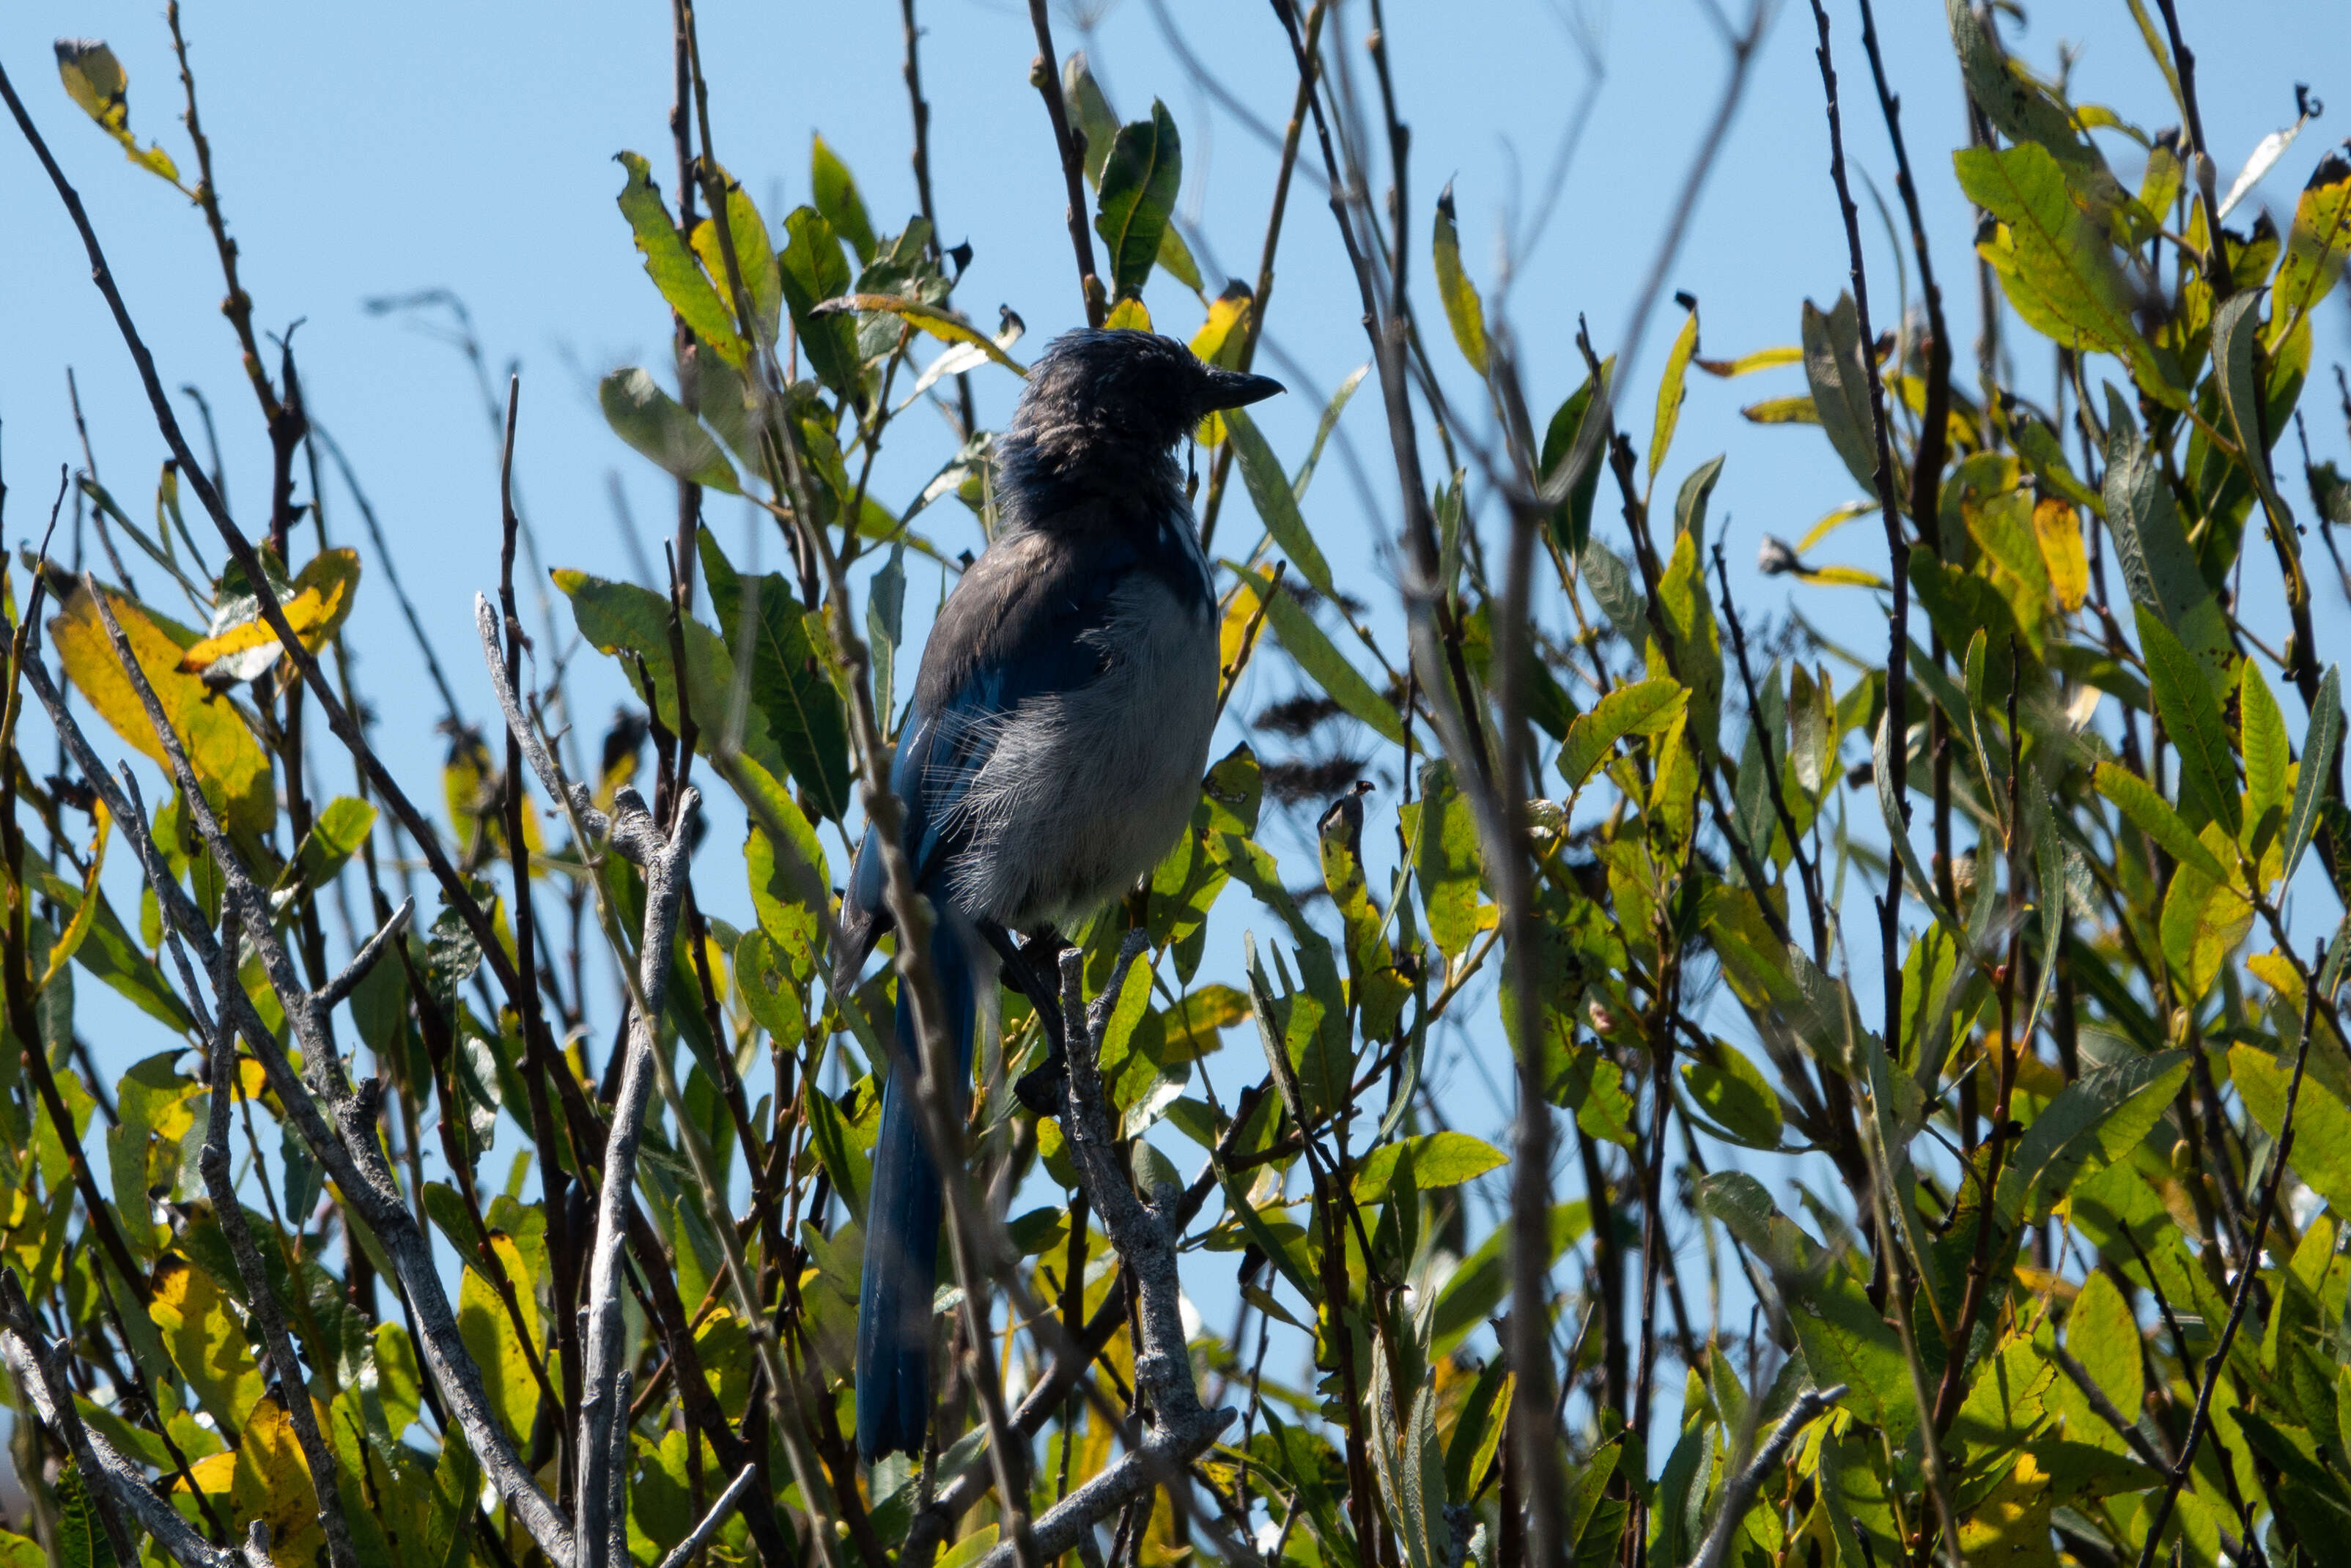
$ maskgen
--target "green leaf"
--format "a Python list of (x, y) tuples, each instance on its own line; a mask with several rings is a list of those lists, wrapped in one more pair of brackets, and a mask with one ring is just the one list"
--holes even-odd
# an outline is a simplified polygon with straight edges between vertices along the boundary
[(627, 181), (616, 202), (632, 232), (646, 271), (674, 311), (702, 342), (708, 345), (731, 365), (742, 366), (748, 356), (748, 346), (737, 331), (733, 314), (697, 262), (676, 226), (656, 184), (651, 180), (648, 162), (636, 152), (623, 152), (615, 155), (627, 172)]
[(871, 1189), (871, 1163), (868, 1149), (872, 1134), (862, 1145), (852, 1126), (831, 1097), (820, 1091), (806, 1094), (811, 1141), (834, 1186), (860, 1227), (865, 1223), (867, 1201)]
[(733, 309), (735, 277), (739, 276), (756, 329), (763, 342), (773, 344), (778, 329), (779, 283), (777, 256), (770, 243), (766, 220), (738, 183), (721, 170), (718, 174), (725, 194), (728, 237), (735, 252), (734, 276), (730, 276), (726, 256), (718, 244), (717, 225), (713, 218), (705, 218), (696, 225), (691, 236), (692, 246), (723, 300)]
[(811, 183), (814, 205), (838, 235), (849, 243), (862, 265), (872, 262), (876, 249), (874, 232), (852, 174), (820, 135), (811, 135)]
[(1653, 637), (1646, 651), (1649, 675), (1673, 674), (1689, 690), (1689, 725), (1701, 758), (1711, 759), (1717, 743), (1723, 675), (1719, 632), (1714, 618), (1696, 538), (1687, 532), (1677, 534), (1673, 552), (1657, 588), (1657, 606), (1674, 645), (1670, 663)]
[(988, 335), (953, 309), (903, 296), (859, 292), (820, 300), (809, 313), (818, 319), (841, 312), (881, 312), (894, 315), (936, 340), (954, 345), (967, 345), (1025, 379), (1028, 371)]
[[(466, 1259), (459, 1292), (458, 1326), (461, 1339), (481, 1372), (491, 1411), (513, 1437), (528, 1438), (541, 1396), (524, 1340), (497, 1291), (482, 1270), (468, 1247), (462, 1249)], [(487, 1241), (513, 1291), (532, 1346), (540, 1343), (537, 1288), (522, 1252), (509, 1235), (492, 1229)]]
[(2126, 819), (2182, 865), (2192, 865), (2213, 881), (2225, 881), (2228, 875), (2217, 859), (2207, 851), (2186, 822), (2150, 784), (2116, 764), (2102, 761), (2096, 767), (2093, 779), (2095, 789), (2122, 810)]
[(2161, 621), (2142, 608), (2137, 613), (2141, 643), (2158, 714), (2179, 755), (2181, 803), (2192, 824), (2205, 821), (2219, 821), (2232, 839), (2241, 827), (2241, 801), (2235, 784), (2235, 766), (2218, 702), (2199, 664)]
[[(120, 923), (100, 888), (98, 907), (79, 945), (73, 949), (72, 961), (151, 1017), (178, 1032), (188, 1033), (196, 1030), (195, 1019), (161, 968)], [(72, 918), (78, 915), (84, 894), (82, 887), (38, 866), (33, 866), (29, 880)]]
[(1452, 186), (1449, 181), (1438, 197), (1432, 237), (1434, 269), (1439, 294), (1454, 340), (1469, 366), (1482, 377), (1488, 373), (1489, 358), (1481, 300), (1476, 287), (1465, 275), (1461, 263)]
[(895, 712), (894, 669), (898, 646), (902, 639), (905, 575), (904, 565), (904, 544), (903, 540), (893, 542), (887, 562), (869, 579), (866, 621), (867, 636), (872, 652), (873, 698), (878, 718), (886, 738)]
[(1267, 619), (1282, 645), (1307, 675), (1348, 713), (1385, 739), (1403, 745), (1404, 729), (1400, 715), (1341, 653), (1302, 605), (1288, 591), (1273, 588), (1261, 595), (1267, 609)]
[(1698, 465), (1687, 476), (1677, 495), (1675, 507), (1677, 534), (1689, 534), (1698, 543), (1701, 556), (1704, 551), (1704, 528), (1708, 503), (1721, 473), (1726, 456), (1719, 455)]
[(742, 493), (735, 471), (716, 439), (683, 406), (666, 393), (643, 368), (632, 368), (610, 372), (599, 384), (599, 403), (609, 424), (627, 444), (674, 476), (730, 494)]
[(2074, 475), (2056, 433), (2038, 416), (2020, 410), (2011, 417), (2010, 434), (2018, 454), (2029, 472), (2041, 482), (2045, 490), (2103, 516), (2105, 509), (2103, 497), (2085, 485)]
[(1921, 901), (1939, 924), (1956, 935), (1963, 928), (1943, 905), (1935, 891), (1936, 885), (1917, 859), (1901, 809), (1901, 783), (1889, 751), (1888, 719), (1881, 715), (1873, 741), (1873, 769), (1883, 818), (1890, 841), (1907, 874), (1908, 893)]
[(1245, 412), (1235, 408), (1223, 413), (1235, 455), (1251, 499), (1274, 542), (1315, 591), (1327, 599), (1335, 591), (1331, 570), (1299, 511), (1297, 494), (1263, 436)]
[(1718, 1066), (1696, 1061), (1684, 1064), (1684, 1083), (1709, 1118), (1737, 1144), (1764, 1151), (1777, 1151), (1782, 1141), (1782, 1115), (1778, 1096), (1752, 1062), (1734, 1046), (1717, 1041)]
[(1091, 71), (1084, 53), (1076, 51), (1067, 57), (1061, 69), (1065, 107), (1072, 127), (1084, 137), (1084, 172), (1089, 183), (1098, 187), (1120, 128), (1120, 121)]
[[(670, 600), (638, 585), (613, 582), (569, 569), (557, 569), (549, 577), (569, 600), (582, 637), (601, 652), (617, 656), (625, 653), (631, 691), (636, 690), (632, 661), (641, 659), (653, 685), (659, 717), (675, 733), (679, 720), (674, 672), (669, 640)], [(697, 728), (697, 751), (716, 760), (726, 725), (734, 677), (734, 660), (722, 638), (697, 619), (688, 619), (681, 627), (686, 655), (686, 698)], [(741, 744), (744, 757), (772, 776), (780, 777), (789, 771), (764, 716), (756, 709), (747, 717)]]
[(2284, 824), (2291, 753), (2283, 716), (2254, 660), (2247, 659), (2242, 664), (2239, 703), (2240, 745), (2247, 783), (2240, 842), (2256, 862)]
[[(708, 528), (702, 529), (698, 539), (714, 612), (737, 665), (747, 655), (751, 663), (748, 695), (793, 778), (820, 813), (838, 821), (849, 806), (852, 790), (845, 716), (841, 697), (810, 636), (806, 614), (783, 575), (772, 573), (747, 581), (738, 578)], [(715, 716), (697, 719), (706, 727), (717, 721)]]
[(2157, 452), (2140, 437), (2129, 403), (2109, 387), (2106, 469), (2103, 487), (2105, 513), (2132, 603), (2159, 616), (2198, 661), (2217, 696), (2228, 688), (2233, 659), (2226, 617), (2189, 544)]
[(314, 889), (328, 887), (367, 838), (378, 815), (374, 805), (355, 797), (345, 796), (333, 799), (318, 814), (296, 857), (305, 883)]
[[(1509, 1226), (1498, 1226), (1454, 1270), (1438, 1291), (1431, 1319), (1431, 1354), (1447, 1354), (1475, 1329), (1481, 1327), (1509, 1292)], [(1585, 1204), (1578, 1202), (1555, 1206), (1549, 1216), (1550, 1263), (1590, 1228)]]
[[(1876, 436), (1856, 308), (1850, 293), (1841, 293), (1833, 310), (1823, 315), (1808, 298), (1802, 308), (1801, 339), (1813, 412), (1854, 478), (1874, 493), (1876, 461)], [(1757, 419), (1757, 410), (1750, 409), (1747, 417)]]
[[(2338, 1217), (2351, 1215), (2351, 1108), (2315, 1075), (2305, 1073), (2295, 1104), (2292, 1164), (2294, 1172), (2327, 1202)], [(2292, 1064), (2254, 1046), (2239, 1044), (2229, 1050), (2230, 1074), (2253, 1119), (2273, 1137), (2281, 1135)]]
[(1610, 756), (1616, 742), (1628, 735), (1656, 735), (1669, 727), (1687, 709), (1689, 695), (1686, 687), (1667, 676), (1621, 685), (1573, 722), (1558, 760), (1558, 768), (1573, 792), (1580, 790), (1591, 776)]
[(2215, 381), (2246, 472), (2270, 518), (2282, 524), (2288, 515), (2274, 488), (2267, 451), (2282, 431), (2265, 429), (2263, 388), (2254, 359), (2260, 335), (2260, 291), (2250, 290), (2238, 294), (2221, 305), (2213, 321), (2211, 345)]
[(1686, 394), (1685, 385), (1687, 368), (1697, 350), (1698, 340), (1698, 316), (1695, 308), (1690, 309), (1669, 353), (1658, 390), (1653, 431), (1647, 455), (1647, 480), (1653, 485), (1667, 455), (1677, 426), (1679, 412)]
[(2332, 779), (2344, 727), (2341, 701), (2339, 665), (2331, 665), (2323, 679), (2312, 715), (2283, 839), (2283, 879), (2289, 883), (2314, 831), (2319, 803), (2327, 779)]
[(1413, 846), (1414, 870), (1421, 888), (1430, 936), (1449, 960), (1466, 950), (1480, 927), (1478, 914), (1482, 862), (1471, 809), (1455, 783), (1449, 761), (1437, 758), (1422, 767), (1421, 799), (1400, 808), (1400, 818), (1407, 842)]
[(2351, 161), (2338, 149), (2322, 158), (2300, 195), (2284, 255), (2273, 288), (2271, 347), (2283, 340), (2297, 317), (2306, 317), (2334, 287), (2351, 243)]
[[(1584, 456), (1584, 468), (1569, 487), (1566, 497), (1552, 513), (1549, 523), (1555, 541), (1572, 561), (1585, 554), (1597, 486), (1604, 461), (1604, 444), (1594, 438)], [(1541, 451), (1541, 472), (1546, 486), (1559, 484), (1561, 467), (1583, 444), (1583, 425), (1593, 401), (1593, 382), (1590, 377), (1556, 410), (1547, 427)], [(1601, 366), (1601, 381), (1605, 383), (1613, 371), (1613, 357)]]
[(2119, 1411), (2140, 1410), (2146, 1389), (2140, 1333), (2134, 1314), (2111, 1278), (2102, 1271), (2092, 1270), (2065, 1322), (2067, 1348)]
[(2064, 104), (2015, 68), (1987, 19), (1963, 0), (1947, 0), (1948, 22), (1968, 93), (1992, 125), (2012, 142), (2028, 143), (2072, 173), (2084, 191), (2094, 193), (2101, 205), (2113, 205), (2122, 193), (2099, 154), (2079, 130)]
[(2060, 1092), (2028, 1127), (1999, 1179), (1998, 1198), (2001, 1214), (2012, 1226), (2046, 1212), (2079, 1182), (2127, 1155), (2150, 1131), (2174, 1098), (2189, 1068), (2186, 1051), (2174, 1050), (2144, 1056), (2130, 1056), (2088, 1072)]
[(2031, 327), (2062, 346), (2110, 352), (2124, 360), (2143, 392), (2176, 409), (2188, 404), (2132, 320), (2132, 299), (2103, 225), (2093, 220), (2077, 203), (2057, 162), (2044, 145), (2030, 142), (2001, 149), (1976, 146), (1955, 152), (1954, 163), (1963, 192), (2001, 225), (1978, 245), (1979, 253), (1999, 275), (2010, 301)]
[[(1290, 482), (1294, 502), (1301, 507), (1309, 486), (1315, 472), (1326, 443), (1343, 410), (1364, 379), (1371, 367), (1367, 361), (1353, 371), (1342, 382), (1320, 417), (1308, 455)], [(1231, 410), (1222, 416), (1229, 421)]]
[[(2175, 1002), (2194, 1005), (2208, 993), (2229, 956), (2252, 925), (2254, 912), (2241, 882), (2236, 877), (2215, 881), (2193, 864), (2182, 864), (2165, 893), (2158, 927), (2162, 954), (2175, 973)], [(2216, 821), (2205, 826), (2199, 837), (2212, 857), (2232, 854), (2235, 846), (2227, 830)]]
[(1155, 99), (1151, 120), (1125, 125), (1117, 133), (1101, 173), (1096, 229), (1107, 246), (1113, 298), (1137, 297), (1160, 251), (1181, 184), (1181, 147), (1175, 122), (1164, 105)]
[(1461, 1407), (1446, 1455), (1446, 1483), (1448, 1497), (1468, 1498), (1476, 1495), (1503, 1437), (1516, 1382), (1498, 1356), (1484, 1366)]
[(57, 1568), (116, 1568), (116, 1556), (79, 1467), (68, 1460), (55, 1484), (57, 1505), (56, 1546)]
[(852, 279), (834, 228), (816, 207), (798, 207), (785, 218), (787, 243), (778, 258), (781, 287), (810, 367), (825, 385), (843, 396), (854, 398), (861, 390), (862, 378), (855, 320), (847, 315), (817, 312), (817, 306), (849, 292)]
[(1583, 580), (1612, 626), (1629, 646), (1640, 647), (1646, 639), (1647, 604), (1641, 589), (1636, 585), (1631, 569), (1605, 545), (1587, 537), (1583, 543), (1579, 560)]
[(127, 125), (127, 74), (110, 47), (101, 40), (58, 38), (54, 47), (60, 77), (68, 96), (121, 146), (131, 161), (178, 186), (180, 178), (173, 159), (157, 143), (141, 150)]
[(1409, 1148), (1412, 1186), (1416, 1191), (1426, 1192), (1458, 1186), (1505, 1164), (1507, 1156), (1489, 1144), (1465, 1133), (1447, 1131), (1395, 1141), (1374, 1147), (1358, 1163), (1352, 1190), (1355, 1203), (1365, 1205), (1387, 1202), (1400, 1160)]

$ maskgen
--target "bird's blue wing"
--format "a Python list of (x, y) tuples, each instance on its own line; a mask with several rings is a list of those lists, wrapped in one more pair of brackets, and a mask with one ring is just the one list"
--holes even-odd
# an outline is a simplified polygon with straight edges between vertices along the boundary
[[(934, 895), (968, 830), (955, 808), (994, 751), (1006, 716), (1034, 697), (1081, 688), (1103, 671), (1103, 647), (1091, 635), (1108, 624), (1113, 594), (1139, 562), (1134, 548), (1112, 538), (1075, 542), (1028, 536), (1000, 540), (966, 574), (944, 607), (925, 649), (913, 707), (892, 768), (891, 787), (907, 810), (900, 840), (913, 863), (916, 884)], [(843, 905), (844, 936), (852, 951), (840, 955), (854, 970), (887, 924), (881, 858), (869, 832), (860, 850)]]

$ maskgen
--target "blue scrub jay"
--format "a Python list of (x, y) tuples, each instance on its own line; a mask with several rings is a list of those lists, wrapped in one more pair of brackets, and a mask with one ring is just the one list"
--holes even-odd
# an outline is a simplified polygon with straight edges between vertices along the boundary
[[(1218, 669), (1216, 598), (1174, 449), (1208, 413), (1249, 404), (1283, 390), (1270, 379), (1213, 368), (1168, 338), (1129, 330), (1075, 330), (1056, 340), (1036, 364), (998, 454), (998, 535), (947, 597), (928, 640), (890, 780), (907, 810), (901, 843), (938, 917), (930, 946), (957, 1054), (951, 1104), (969, 1087), (976, 1005), (993, 994), (998, 962), (1035, 1003), (1061, 1055), (1057, 991), (1025, 961), (1008, 933), (1044, 933), (1088, 916), (1149, 871), (1178, 838), (1196, 801), (1215, 719)], [(906, 995), (902, 989), (872, 1166), (857, 1333), (858, 1446), (864, 1458), (921, 1450), (929, 1418), (931, 1323), (942, 1206), (940, 1181), (911, 1099), (920, 1059)], [(835, 985), (844, 995), (890, 919), (880, 855), (869, 829), (844, 897)]]

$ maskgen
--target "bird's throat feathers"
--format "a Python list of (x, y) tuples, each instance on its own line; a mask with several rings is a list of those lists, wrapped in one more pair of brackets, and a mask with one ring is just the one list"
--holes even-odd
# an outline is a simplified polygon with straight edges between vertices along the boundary
[(1053, 417), (1051, 411), (1025, 409), (998, 444), (1000, 481), (996, 493), (1002, 524), (1008, 528), (1108, 528), (1153, 533), (1170, 514), (1190, 517), (1181, 465), (1172, 451), (1150, 439), (1098, 420)]

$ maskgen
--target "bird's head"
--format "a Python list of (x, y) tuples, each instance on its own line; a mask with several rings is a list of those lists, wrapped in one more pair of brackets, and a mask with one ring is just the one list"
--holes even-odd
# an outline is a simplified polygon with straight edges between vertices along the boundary
[(1095, 463), (1156, 459), (1171, 451), (1208, 413), (1251, 404), (1285, 390), (1270, 378), (1212, 367), (1171, 338), (1139, 330), (1079, 329), (1056, 338), (1032, 369), (1007, 436), (1048, 469), (1061, 472)]

